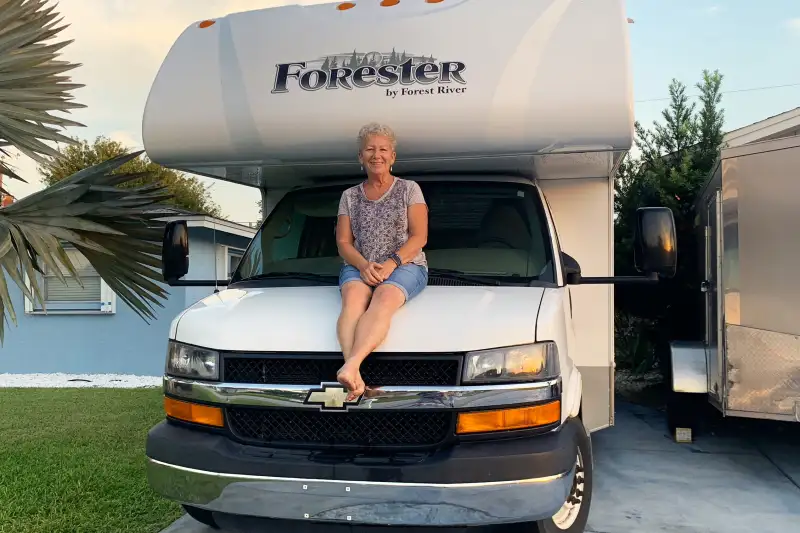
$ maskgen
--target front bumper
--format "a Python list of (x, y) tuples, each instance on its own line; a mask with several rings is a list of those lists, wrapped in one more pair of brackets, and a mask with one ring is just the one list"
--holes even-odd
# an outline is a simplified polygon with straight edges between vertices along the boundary
[(578, 420), (570, 420), (557, 431), (533, 437), (462, 444), (439, 452), (401, 455), (381, 458), (345, 456), (308, 451), (271, 449), (238, 444), (223, 436), (193, 430), (164, 422), (153, 428), (148, 436), (147, 447), (149, 483), (156, 492), (169, 499), (215, 512), (264, 518), (371, 525), (424, 526), (470, 526), (533, 521), (551, 517), (564, 504), (572, 484), (577, 448), (576, 432), (583, 431)]

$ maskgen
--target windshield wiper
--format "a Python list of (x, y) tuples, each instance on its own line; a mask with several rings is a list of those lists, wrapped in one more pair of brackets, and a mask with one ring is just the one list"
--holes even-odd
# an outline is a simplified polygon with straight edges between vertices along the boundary
[(268, 279), (298, 279), (314, 281), (326, 281), (330, 282), (332, 279), (335, 283), (338, 276), (334, 275), (317, 274), (306, 272), (268, 272), (236, 280), (238, 282), (245, 282)]
[(461, 271), (448, 269), (432, 268), (428, 269), (429, 275), (447, 279), (469, 282), (481, 285), (499, 286), (502, 284), (498, 281), (493, 279), (469, 275)]

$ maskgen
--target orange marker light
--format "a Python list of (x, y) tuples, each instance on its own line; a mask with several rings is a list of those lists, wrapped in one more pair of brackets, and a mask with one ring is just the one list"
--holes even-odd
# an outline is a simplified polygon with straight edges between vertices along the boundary
[(215, 24), (215, 21), (211, 20), (205, 20), (201, 22), (198, 25), (199, 28), (207, 28)]
[(224, 427), (222, 408), (214, 407), (176, 400), (165, 396), (164, 401), (164, 409), (167, 416), (185, 421), (209, 426), (220, 427)]
[(459, 413), (456, 434), (463, 434), (480, 433), (530, 428), (549, 425), (558, 422), (561, 416), (561, 407), (559, 400), (550, 403), (521, 408), (487, 411)]
[(436, 3), (440, 3), (444, 0), (426, 0), (427, 3), (436, 4)]
[(400, 3), (400, 0), (382, 0), (380, 4), (381, 6), (385, 7), (389, 7), (397, 5)]
[(337, 6), (337, 9), (341, 11), (347, 10), (352, 8), (356, 6), (356, 4), (351, 2), (343, 2)]

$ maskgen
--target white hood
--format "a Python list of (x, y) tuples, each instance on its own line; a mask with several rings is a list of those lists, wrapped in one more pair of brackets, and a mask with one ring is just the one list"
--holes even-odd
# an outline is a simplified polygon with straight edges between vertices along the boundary
[[(175, 340), (212, 349), (231, 351), (279, 351), (334, 352), (340, 350), (336, 334), (336, 323), (342, 306), (338, 287), (282, 287), (251, 289), (228, 289), (197, 302), (176, 320)], [(431, 286), (395, 314), (387, 339), (376, 352), (442, 352), (474, 350), (527, 343), (535, 341), (536, 319), (544, 289), (532, 287), (449, 287)]]

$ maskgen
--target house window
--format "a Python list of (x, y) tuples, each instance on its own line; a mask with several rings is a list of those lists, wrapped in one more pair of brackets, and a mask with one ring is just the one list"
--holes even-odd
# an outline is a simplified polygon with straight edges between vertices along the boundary
[(227, 277), (229, 280), (233, 273), (236, 269), (244, 254), (244, 250), (236, 248), (228, 247), (227, 250)]
[(43, 308), (40, 302), (26, 301), (26, 311), (36, 313), (115, 313), (115, 294), (102, 279), (86, 258), (76, 249), (70, 246), (64, 246), (65, 251), (80, 277), (81, 283), (73, 277), (67, 268), (59, 263), (60, 269), (66, 281), (61, 281), (49, 266), (40, 262), (45, 275), (37, 274), (37, 280), (46, 304)]

